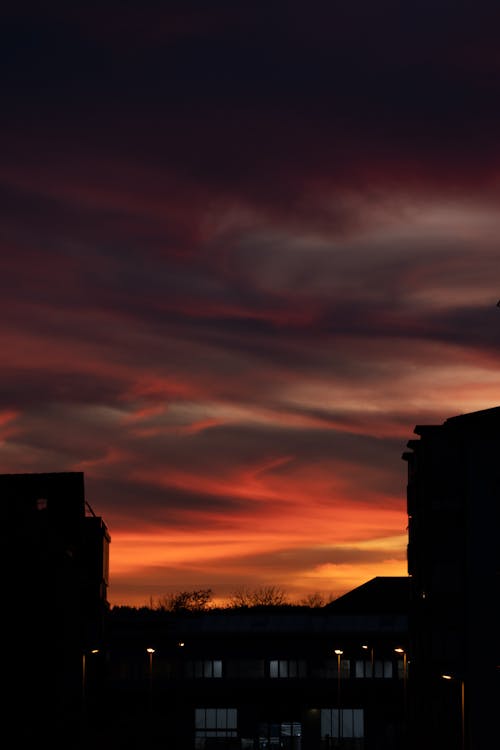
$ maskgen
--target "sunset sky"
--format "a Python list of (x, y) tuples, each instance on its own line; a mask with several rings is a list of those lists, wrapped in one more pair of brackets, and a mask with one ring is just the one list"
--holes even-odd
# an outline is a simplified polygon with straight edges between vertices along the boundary
[(105, 521), (112, 537), (110, 603), (140, 606), (174, 591), (211, 588), (219, 600), (239, 589), (277, 585), (295, 601), (314, 592), (333, 598), (377, 575), (406, 575), (406, 465), (401, 456), (416, 424), (440, 424), (450, 416), (500, 405), (500, 99), (499, 4), (442, 1), (214, 2), (123, 2), (13, 3), (1, 12), (1, 263), (0, 473), (84, 471), (87, 501)]

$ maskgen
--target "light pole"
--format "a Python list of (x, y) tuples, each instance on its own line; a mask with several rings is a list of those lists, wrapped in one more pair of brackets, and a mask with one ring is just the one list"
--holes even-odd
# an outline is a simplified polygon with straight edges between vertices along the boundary
[(405, 649), (401, 647), (397, 647), (393, 649), (396, 653), (403, 656), (403, 720), (404, 724), (403, 727), (405, 735), (407, 731), (407, 723), (408, 719), (407, 714), (407, 654)]
[(81, 695), (81, 699), (82, 717), (86, 716), (85, 715), (86, 697), (86, 653), (84, 650), (82, 653), (82, 674)]
[[(86, 716), (87, 688), (87, 652), (84, 650), (82, 653), (82, 668), (81, 673), (82, 677), (81, 688), (81, 706), (82, 720), (85, 721)], [(95, 648), (96, 649), (91, 649), (88, 653), (91, 654), (95, 654), (99, 653), (99, 649)]]
[(150, 715), (152, 712), (152, 708), (153, 686), (153, 654), (155, 653), (155, 649), (149, 646), (146, 650), (148, 654), (149, 658), (149, 705)]
[(374, 649), (372, 645), (371, 647), (367, 644), (363, 644), (362, 649), (366, 651), (370, 650), (370, 657), (371, 673), (370, 677), (373, 678), (374, 676)]
[(337, 692), (338, 714), (338, 722), (339, 744), (340, 745), (342, 741), (342, 724), (341, 693), (341, 655), (343, 654), (343, 650), (339, 649), (335, 649), (334, 653), (337, 655)]
[(450, 681), (459, 681), (460, 685), (460, 742), (461, 750), (465, 750), (465, 685), (463, 679), (457, 680), (459, 679), (450, 674), (441, 674), (442, 679)]
[(407, 655), (405, 649), (401, 647), (397, 647), (393, 650), (397, 653), (403, 656), (403, 684), (404, 690), (406, 693), (407, 664)]

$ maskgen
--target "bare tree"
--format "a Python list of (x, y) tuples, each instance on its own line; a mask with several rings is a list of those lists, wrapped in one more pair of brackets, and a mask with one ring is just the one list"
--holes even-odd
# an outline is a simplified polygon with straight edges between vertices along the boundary
[[(311, 608), (319, 608), (325, 606), (327, 600), (324, 595), (319, 592), (313, 592), (308, 594), (300, 600), (299, 605)], [(332, 601), (330, 599), (327, 601)]]
[(182, 591), (166, 594), (158, 598), (157, 602), (153, 609), (173, 612), (188, 611), (203, 611), (208, 609), (213, 595), (212, 589), (200, 589), (202, 590)]
[(289, 604), (287, 596), (283, 589), (277, 586), (263, 586), (252, 589), (244, 588), (236, 590), (230, 597), (228, 606), (231, 608), (244, 608), (270, 606), (283, 606)]

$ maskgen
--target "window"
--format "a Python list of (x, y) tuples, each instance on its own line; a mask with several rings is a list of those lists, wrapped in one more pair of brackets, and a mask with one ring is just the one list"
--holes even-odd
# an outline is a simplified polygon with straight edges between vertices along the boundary
[(302, 733), (302, 726), (300, 722), (281, 722), (281, 737), (300, 737)]
[(306, 676), (306, 665), (305, 660), (271, 660), (269, 666), (269, 676), (272, 678), (301, 678)]
[(196, 750), (203, 750), (207, 745), (206, 741), (215, 738), (222, 738), (237, 737), (237, 708), (195, 708), (195, 746)]
[(371, 660), (356, 660), (355, 665), (355, 678), (371, 678), (373, 675), (372, 663)]
[(392, 660), (375, 660), (374, 665), (374, 674), (375, 678), (393, 678), (393, 664)]
[(196, 660), (194, 661), (190, 661), (186, 663), (186, 676), (189, 678), (222, 678), (222, 660)]
[(322, 738), (364, 738), (364, 713), (363, 709), (347, 709), (321, 709), (321, 734)]
[(302, 724), (298, 721), (289, 721), (277, 722), (272, 722), (260, 723), (258, 728), (259, 736), (259, 748), (288, 748), (300, 746), (298, 743), (287, 738), (302, 737)]
[[(333, 659), (325, 659), (325, 669), (324, 676), (328, 678), (338, 678), (338, 662), (337, 658)], [(351, 672), (351, 660), (342, 658), (340, 662), (340, 675), (341, 679), (349, 679)]]
[(355, 678), (369, 678), (373, 677), (380, 678), (392, 678), (393, 674), (393, 664), (392, 660), (375, 660), (372, 667), (372, 660), (356, 660), (355, 665)]
[(224, 662), (224, 676), (230, 679), (256, 679), (265, 677), (265, 661), (256, 659), (230, 659)]

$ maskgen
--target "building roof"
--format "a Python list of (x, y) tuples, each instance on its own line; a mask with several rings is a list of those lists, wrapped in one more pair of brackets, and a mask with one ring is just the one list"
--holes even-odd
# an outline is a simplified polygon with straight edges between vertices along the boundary
[(434, 432), (443, 428), (469, 428), (477, 426), (483, 429), (497, 429), (500, 424), (500, 406), (473, 412), (464, 413), (450, 417), (441, 424), (423, 425), (415, 425), (414, 433), (420, 435)]
[(407, 614), (409, 606), (409, 576), (377, 576), (340, 597), (324, 607), (335, 614)]
[(496, 424), (500, 423), (500, 406), (483, 410), (457, 415), (446, 420), (446, 423), (456, 424), (458, 422), (482, 422), (480, 423), (488, 422), (492, 422)]

